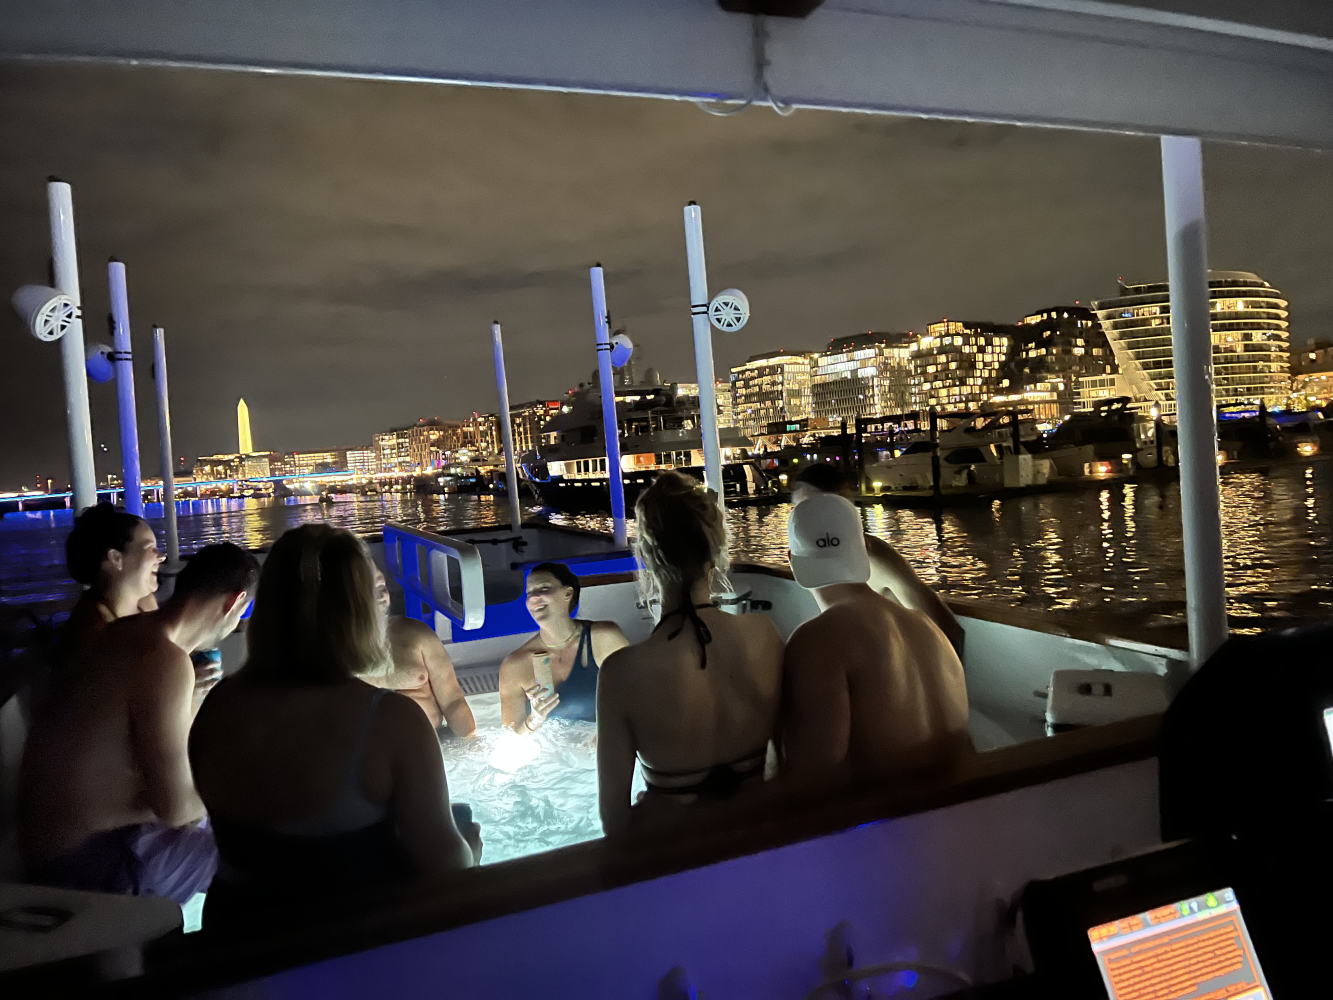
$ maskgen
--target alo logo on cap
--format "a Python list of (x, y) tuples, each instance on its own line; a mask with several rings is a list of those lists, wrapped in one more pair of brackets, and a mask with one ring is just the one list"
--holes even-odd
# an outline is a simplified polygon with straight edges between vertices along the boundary
[(826, 535), (816, 541), (817, 548), (827, 548), (838, 547), (840, 544), (840, 539), (836, 536), (831, 536), (826, 531)]

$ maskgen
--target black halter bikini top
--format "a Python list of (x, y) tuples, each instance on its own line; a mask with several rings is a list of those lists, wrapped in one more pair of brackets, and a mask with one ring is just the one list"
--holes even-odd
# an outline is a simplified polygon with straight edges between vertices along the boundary
[(700, 646), (701, 658), (700, 669), (705, 669), (707, 665), (707, 645), (712, 642), (712, 633), (696, 612), (700, 609), (717, 607), (712, 603), (694, 605), (687, 604), (663, 615), (653, 630), (655, 632), (663, 626), (667, 620), (677, 615), (683, 616), (681, 624), (667, 636), (669, 641), (675, 639), (682, 631), (687, 620), (691, 623)]

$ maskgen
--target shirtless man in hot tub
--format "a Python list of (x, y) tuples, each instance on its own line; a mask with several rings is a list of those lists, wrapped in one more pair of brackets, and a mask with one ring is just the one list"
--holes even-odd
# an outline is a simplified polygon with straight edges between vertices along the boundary
[(472, 736), (476, 731), (476, 724), (448, 654), (434, 631), (423, 622), (399, 616), (389, 617), (390, 595), (384, 575), (376, 569), (376, 598), (388, 621), (387, 634), (392, 654), (393, 671), (383, 675), (362, 677), (369, 684), (403, 693), (417, 703), (437, 730), (443, 725), (455, 736)]

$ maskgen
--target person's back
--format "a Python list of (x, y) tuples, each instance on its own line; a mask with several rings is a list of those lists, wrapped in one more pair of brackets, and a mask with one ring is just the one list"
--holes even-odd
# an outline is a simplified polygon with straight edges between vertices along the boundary
[(798, 582), (812, 590), (822, 614), (798, 627), (787, 643), (784, 671), (783, 775), (797, 780), (839, 772), (848, 776), (887, 775), (943, 765), (969, 747), (967, 687), (961, 662), (942, 632), (925, 614), (908, 609), (874, 592), (866, 583), (869, 566), (857, 509), (843, 498), (825, 495), (804, 500), (792, 514), (789, 531), (792, 567)]
[(69, 850), (97, 831), (150, 821), (154, 812), (144, 801), (145, 778), (138, 764), (132, 736), (130, 703), (137, 693), (158, 684), (164, 641), (150, 616), (137, 615), (107, 624), (101, 635), (95, 656), (85, 651), (70, 667), (72, 676), (59, 676), (45, 705), (33, 723), (23, 760), (20, 787), (20, 833), (22, 853), (30, 865), (39, 865)]
[(29, 732), (19, 779), (19, 847), (29, 878), (41, 884), (169, 897), (183, 903), (210, 879), (216, 858), (211, 833), (200, 824), (205, 812), (194, 788), (185, 749), (190, 723), (207, 686), (199, 684), (189, 653), (212, 645), (235, 628), (258, 570), (253, 557), (232, 545), (219, 545), (201, 551), (181, 575), (176, 594), (162, 609), (109, 622), (96, 644), (61, 672)]
[[(238, 677), (219, 683), (190, 736), (196, 782), (210, 811), (224, 862), (221, 878), (261, 895), (296, 890), (327, 892), (335, 887), (403, 881), (416, 873), (413, 861), (397, 837), (390, 799), (400, 788), (394, 779), (404, 757), (422, 749), (422, 735), (431, 733), (419, 708), (409, 698), (354, 680), (314, 687), (279, 687), (257, 684)], [(437, 795), (443, 796), (442, 774)]]
[(737, 779), (761, 774), (769, 742), (775, 732), (781, 701), (782, 640), (776, 626), (763, 615), (734, 616), (708, 606), (696, 611), (710, 634), (707, 668), (700, 669), (700, 647), (689, 626), (670, 639), (674, 626), (670, 621), (643, 642), (612, 654), (604, 668), (599, 704), (614, 704), (624, 725), (634, 733), (637, 754), (649, 783), (649, 793), (641, 804), (648, 811), (669, 803), (668, 796), (723, 797), (730, 790), (729, 769)]
[(216, 831), (221, 862), (205, 910), (205, 922), (225, 930), (257, 930), (276, 921), (312, 918), (341, 906), (358, 906), (361, 894), (421, 876), (437, 875), (471, 865), (475, 858), (450, 815), (443, 764), (434, 732), (424, 713), (407, 697), (366, 684), (356, 674), (384, 666), (388, 658), (383, 619), (374, 599), (373, 566), (362, 542), (349, 533), (318, 524), (289, 531), (274, 545), (265, 564), (248, 633), (249, 659), (238, 674), (219, 684), (200, 713), (190, 737), (190, 756), (199, 790)]
[[(774, 736), (781, 700), (782, 639), (766, 616), (730, 616), (709, 604), (710, 578), (726, 564), (725, 530), (717, 501), (686, 477), (665, 472), (640, 499), (636, 513), (640, 534), (637, 546), (645, 581), (663, 595), (659, 625), (647, 640), (608, 656), (598, 690), (598, 742), (599, 794), (603, 825), (608, 833), (623, 831), (639, 821), (654, 823), (683, 819), (678, 805), (725, 800), (762, 782), (769, 741)], [(635, 813), (628, 799), (637, 757), (648, 787)]]

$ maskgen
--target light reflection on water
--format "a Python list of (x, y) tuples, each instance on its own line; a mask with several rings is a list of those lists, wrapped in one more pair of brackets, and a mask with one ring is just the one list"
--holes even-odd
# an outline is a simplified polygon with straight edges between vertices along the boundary
[[(1038, 495), (934, 512), (877, 506), (862, 509), (867, 530), (894, 543), (926, 581), (948, 595), (1056, 613), (1085, 612), (1110, 613), (1130, 627), (1172, 624), (1183, 621), (1184, 595), (1178, 483), (1144, 481)], [(1321, 620), (1333, 609), (1333, 535), (1329, 524), (1333, 462), (1317, 461), (1223, 475), (1222, 512), (1229, 607), (1233, 628), (1248, 632), (1264, 626)], [(444, 531), (507, 520), (505, 505), (489, 497), (384, 494), (379, 497), (347, 497), (326, 508), (310, 499), (199, 501), (179, 517), (182, 546), (187, 550), (227, 538), (254, 548), (268, 547), (286, 528), (318, 520), (361, 532), (376, 532), (387, 519)], [(0, 524), (0, 603), (13, 606), (73, 595), (73, 588), (63, 580), (63, 539), (70, 523), (68, 511), (6, 516)], [(730, 509), (728, 517), (736, 561), (785, 562), (787, 505)], [(552, 522), (609, 531), (611, 519), (601, 515), (553, 515)], [(149, 521), (161, 534), (161, 506), (149, 506)]]
[(478, 726), (477, 736), (464, 740), (447, 740), (443, 745), (451, 801), (468, 803), (482, 830), (484, 863), (491, 864), (601, 837), (597, 792), (595, 723), (551, 720), (532, 735), (521, 735), (500, 727), (498, 694), (469, 697)]

